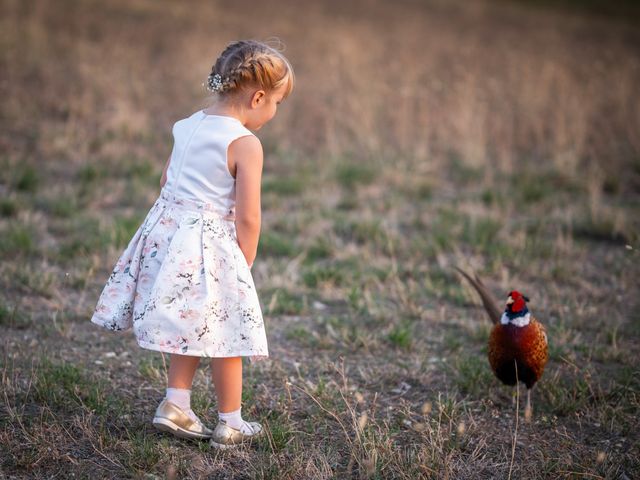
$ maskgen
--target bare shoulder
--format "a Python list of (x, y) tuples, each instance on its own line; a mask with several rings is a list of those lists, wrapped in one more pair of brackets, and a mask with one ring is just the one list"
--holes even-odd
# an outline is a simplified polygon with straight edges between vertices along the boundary
[(229, 145), (228, 150), (227, 159), (228, 167), (233, 177), (236, 177), (238, 166), (242, 169), (253, 168), (261, 169), (263, 162), (263, 150), (260, 140), (254, 135), (246, 135), (236, 139)]
[(233, 157), (233, 158), (236, 163), (243, 162), (247, 162), (252, 163), (257, 162), (261, 162), (263, 157), (263, 149), (260, 141), (255, 135), (246, 135), (236, 139), (229, 145), (228, 152), (229, 156)]

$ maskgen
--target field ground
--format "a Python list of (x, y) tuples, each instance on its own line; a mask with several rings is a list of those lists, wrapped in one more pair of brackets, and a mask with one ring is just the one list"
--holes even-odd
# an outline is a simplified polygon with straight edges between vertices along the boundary
[[(0, 136), (0, 382), (0, 478), (310, 478), (606, 478), (640, 478), (640, 302), (638, 298), (640, 219), (640, 34), (628, 12), (638, 13), (630, 2), (604, 16), (582, 11), (569, 1), (556, 11), (522, 2), (366, 1), (309, 3), (301, 13), (299, 2), (206, 2), (62, 0), (58, 2), (5, 0), (0, 5), (0, 91), (3, 97)], [(265, 316), (271, 356), (267, 362), (245, 366), (243, 416), (262, 421), (269, 435), (252, 445), (224, 453), (155, 432), (149, 421), (165, 389), (166, 365), (163, 355), (138, 348), (131, 333), (112, 334), (88, 323), (97, 299), (116, 259), (156, 198), (160, 173), (171, 148), (171, 123), (205, 105), (202, 84), (218, 51), (232, 38), (282, 38), (297, 74), (297, 88), (276, 119), (259, 133), (265, 148), (262, 235), (253, 273)], [(492, 375), (485, 356), (489, 325), (474, 293), (454, 273), (455, 264), (478, 272), (501, 302), (512, 287), (528, 294), (532, 312), (546, 324), (550, 339), (550, 362), (533, 395), (533, 422), (523, 421), (524, 392), (502, 386)], [(194, 385), (194, 410), (211, 425), (216, 420), (215, 396), (205, 361)]]

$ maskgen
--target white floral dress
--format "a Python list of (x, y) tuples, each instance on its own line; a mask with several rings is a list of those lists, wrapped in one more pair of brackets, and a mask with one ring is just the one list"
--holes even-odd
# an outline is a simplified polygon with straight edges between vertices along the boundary
[(193, 356), (216, 357), (250, 356), (251, 361), (267, 358), (268, 354), (267, 342), (261, 309), (250, 269), (238, 244), (235, 225), (235, 180), (228, 169), (226, 153), (229, 144), (238, 137), (252, 134), (234, 117), (205, 114), (201, 110), (173, 126), (174, 146), (167, 175), (167, 181), (158, 198), (117, 262), (98, 301), (91, 321), (110, 330), (126, 330), (132, 327), (139, 346), (152, 350)]

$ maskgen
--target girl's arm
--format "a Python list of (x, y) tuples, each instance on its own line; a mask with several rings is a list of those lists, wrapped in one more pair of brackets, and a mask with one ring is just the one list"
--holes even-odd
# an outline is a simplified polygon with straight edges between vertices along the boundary
[(170, 155), (167, 161), (163, 170), (160, 182), (160, 187), (163, 188), (167, 180), (167, 172), (171, 158), (171, 156)]
[(236, 165), (236, 217), (235, 222), (238, 242), (248, 264), (251, 267), (256, 257), (261, 225), (261, 203), (260, 199), (261, 179), (263, 163), (263, 152), (261, 144), (258, 138), (254, 136), (244, 136), (232, 142), (228, 149), (229, 162)]

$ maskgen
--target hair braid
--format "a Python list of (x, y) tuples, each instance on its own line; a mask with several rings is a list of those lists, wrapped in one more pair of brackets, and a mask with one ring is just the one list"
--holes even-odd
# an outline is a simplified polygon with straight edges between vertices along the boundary
[(236, 92), (246, 87), (257, 87), (269, 90), (277, 88), (286, 83), (288, 87), (285, 96), (289, 94), (293, 87), (294, 77), (293, 70), (289, 62), (279, 51), (260, 42), (249, 40), (241, 40), (229, 44), (223, 51), (214, 64), (207, 81), (208, 90), (224, 95)]

